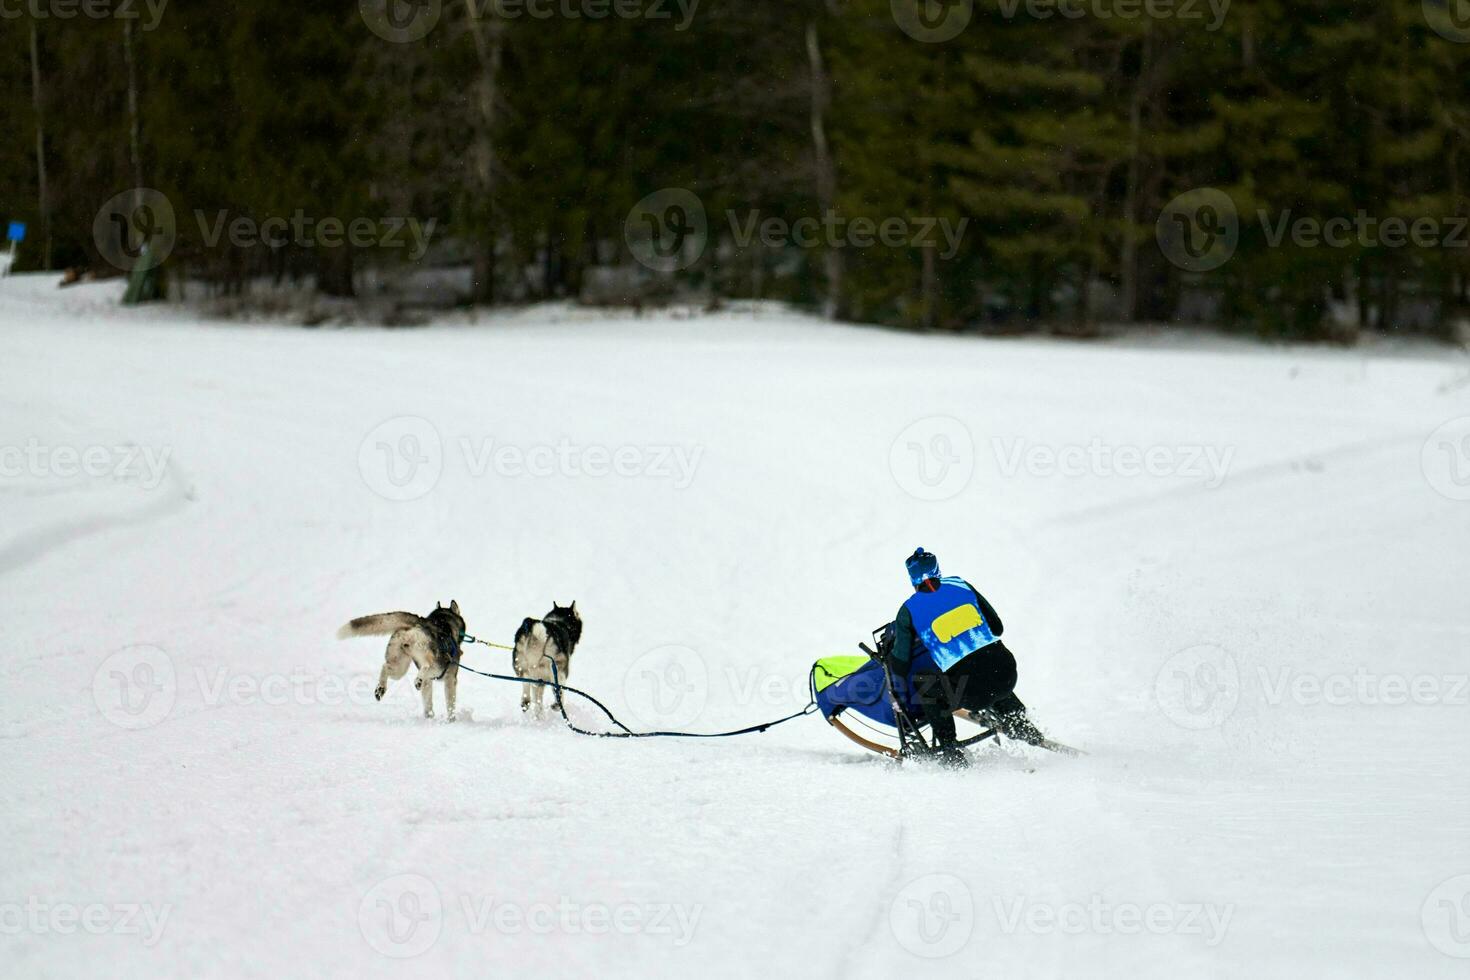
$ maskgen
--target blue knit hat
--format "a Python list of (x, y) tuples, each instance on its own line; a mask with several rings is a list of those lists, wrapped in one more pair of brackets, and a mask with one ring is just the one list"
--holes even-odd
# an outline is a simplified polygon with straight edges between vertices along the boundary
[(940, 572), (936, 556), (920, 547), (906, 560), (906, 565), (912, 585), (916, 588), (927, 579), (939, 579)]

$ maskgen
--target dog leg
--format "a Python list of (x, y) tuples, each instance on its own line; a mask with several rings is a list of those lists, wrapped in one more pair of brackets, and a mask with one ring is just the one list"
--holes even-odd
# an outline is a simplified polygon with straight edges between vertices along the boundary
[(560, 685), (566, 683), (569, 675), (568, 664), (559, 660), (556, 664), (556, 680), (557, 686), (553, 688), (553, 701), (551, 706), (553, 711), (560, 713), (563, 709), (562, 695)]
[(421, 671), (414, 684), (421, 692), (425, 718), (430, 719), (434, 718), (433, 705), (433, 681)]
[(457, 691), (457, 679), (458, 665), (450, 667), (444, 678), (445, 695), (447, 719), (454, 722), (456, 715)]
[(398, 680), (404, 676), (411, 662), (408, 643), (395, 638), (388, 645), (385, 655), (385, 661), (375, 693), (375, 699), (380, 701), (385, 695), (389, 680)]

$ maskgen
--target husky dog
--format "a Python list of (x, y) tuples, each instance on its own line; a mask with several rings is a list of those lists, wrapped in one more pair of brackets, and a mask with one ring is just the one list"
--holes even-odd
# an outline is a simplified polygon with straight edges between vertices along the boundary
[(449, 608), (436, 604), (436, 609), (426, 617), (404, 612), (377, 614), (354, 619), (338, 631), (338, 638), (389, 635), (385, 660), (375, 692), (376, 700), (384, 698), (389, 680), (402, 679), (411, 664), (419, 668), (414, 687), (421, 692), (425, 718), (433, 718), (432, 682), (439, 680), (444, 682), (447, 716), (451, 721), (455, 718), (458, 668), (462, 653), (461, 644), (466, 632), (466, 625), (456, 601), (452, 600)]
[[(553, 601), (553, 609), (541, 620), (526, 618), (516, 633), (514, 645), (514, 669), (518, 677), (550, 683), (554, 680), (564, 684), (569, 678), (571, 657), (581, 637), (583, 625), (574, 601), (569, 607), (561, 607)], [(545, 684), (523, 684), (521, 709), (528, 712), (534, 703), (536, 716), (542, 715)], [(560, 691), (554, 695), (553, 709), (561, 711)], [(555, 663), (555, 676), (551, 667)]]

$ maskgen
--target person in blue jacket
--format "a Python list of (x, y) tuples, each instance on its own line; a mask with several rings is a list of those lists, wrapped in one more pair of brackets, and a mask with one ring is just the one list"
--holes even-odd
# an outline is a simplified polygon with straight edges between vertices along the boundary
[(998, 614), (982, 594), (962, 578), (941, 576), (936, 556), (920, 547), (905, 561), (914, 593), (902, 605), (895, 622), (890, 658), (896, 675), (909, 677), (933, 733), (936, 752), (942, 761), (962, 766), (966, 760), (957, 742), (953, 712), (962, 709), (994, 712), (1004, 736), (1033, 744), (1042, 744), (1046, 739), (1027, 716), (1024, 703), (1013, 693), (1018, 678), (1015, 658), (1001, 639), (1004, 627)]

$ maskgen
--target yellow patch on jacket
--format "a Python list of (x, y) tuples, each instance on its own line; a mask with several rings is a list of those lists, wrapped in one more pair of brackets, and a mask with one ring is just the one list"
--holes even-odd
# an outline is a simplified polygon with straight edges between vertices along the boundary
[(967, 604), (948, 611), (935, 619), (932, 624), (933, 632), (940, 641), (946, 643), (955, 637), (971, 629), (983, 626), (984, 620), (980, 610), (973, 604)]

